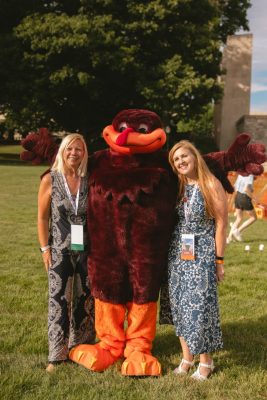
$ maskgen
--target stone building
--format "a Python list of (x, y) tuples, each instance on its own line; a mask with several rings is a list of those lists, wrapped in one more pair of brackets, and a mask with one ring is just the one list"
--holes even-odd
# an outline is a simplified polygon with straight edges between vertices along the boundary
[(238, 133), (246, 132), (251, 133), (253, 137), (253, 141), (257, 141), (264, 143), (267, 147), (267, 114), (265, 115), (245, 115), (243, 116), (238, 120), (236, 125)]
[(222, 68), (225, 73), (221, 78), (224, 86), (224, 95), (220, 103), (215, 106), (214, 125), (216, 143), (220, 150), (226, 150), (238, 134), (244, 132), (251, 134), (252, 141), (259, 141), (267, 145), (267, 115), (250, 115), (251, 72), (252, 56), (253, 34), (243, 34), (238, 35), (229, 36), (223, 53), (222, 64)]

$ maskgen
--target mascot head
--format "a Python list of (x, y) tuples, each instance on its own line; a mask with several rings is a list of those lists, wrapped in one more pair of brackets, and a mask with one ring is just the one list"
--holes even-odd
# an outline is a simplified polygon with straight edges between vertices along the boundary
[(161, 120), (157, 114), (149, 110), (137, 109), (129, 109), (119, 112), (112, 121), (112, 124), (103, 129), (103, 137), (104, 139), (111, 149), (119, 153), (125, 154), (146, 153), (152, 153), (162, 148), (166, 141), (166, 135), (163, 129)]

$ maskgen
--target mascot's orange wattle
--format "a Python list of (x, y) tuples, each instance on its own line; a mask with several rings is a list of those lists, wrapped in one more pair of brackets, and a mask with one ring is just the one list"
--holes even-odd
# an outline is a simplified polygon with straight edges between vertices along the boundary
[[(97, 335), (100, 341), (94, 345), (84, 344), (74, 347), (69, 354), (70, 359), (94, 371), (102, 371), (106, 369), (120, 358), (125, 357), (121, 370), (123, 375), (134, 376), (159, 376), (161, 372), (161, 365), (151, 353), (152, 345), (156, 330), (157, 302), (164, 272), (167, 264), (168, 245), (174, 221), (173, 215), (177, 194), (177, 179), (169, 167), (167, 151), (162, 150), (166, 138), (159, 115), (147, 110), (134, 109), (121, 111), (103, 131), (103, 137), (110, 148), (94, 153), (89, 159), (88, 229), (90, 240), (90, 251), (88, 261), (88, 267), (91, 290), (95, 298), (95, 319)], [(264, 146), (260, 144), (249, 144), (250, 136), (245, 134), (239, 136), (228, 151), (209, 154), (204, 158), (213, 172), (221, 181), (227, 191), (233, 191), (226, 175), (227, 171), (237, 170), (246, 173), (260, 174), (262, 170), (261, 163), (265, 162)], [(27, 151), (21, 154), (22, 159), (38, 163), (43, 159), (52, 158), (57, 149), (46, 131), (30, 135), (21, 143)]]

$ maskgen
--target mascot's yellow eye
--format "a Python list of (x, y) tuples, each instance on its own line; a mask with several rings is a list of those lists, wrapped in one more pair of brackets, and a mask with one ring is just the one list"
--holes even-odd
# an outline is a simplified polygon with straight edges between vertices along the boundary
[(143, 123), (141, 124), (140, 124), (137, 130), (137, 132), (144, 133), (148, 133), (149, 130), (147, 125)]
[(128, 128), (128, 127), (126, 122), (123, 122), (119, 124), (118, 130), (119, 132), (123, 132), (124, 130)]

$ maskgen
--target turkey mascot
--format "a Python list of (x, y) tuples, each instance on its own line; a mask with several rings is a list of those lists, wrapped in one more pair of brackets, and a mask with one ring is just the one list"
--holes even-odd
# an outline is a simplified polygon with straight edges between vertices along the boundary
[[(168, 163), (167, 151), (161, 150), (166, 141), (166, 135), (162, 127), (162, 123), (158, 115), (148, 110), (130, 109), (117, 114), (112, 123), (103, 130), (103, 137), (109, 148), (95, 153), (89, 159), (88, 228), (90, 240), (90, 252), (88, 260), (89, 279), (92, 293), (95, 298), (95, 318), (96, 330), (99, 342), (93, 345), (82, 344), (72, 348), (69, 354), (70, 359), (93, 371), (104, 371), (122, 357), (125, 358), (121, 370), (122, 374), (128, 376), (160, 376), (162, 367), (159, 362), (151, 353), (152, 345), (156, 330), (157, 302), (167, 260), (168, 245), (174, 221), (174, 209), (177, 193), (177, 180)], [(265, 160), (265, 147), (260, 144), (248, 144), (250, 137), (246, 134), (241, 134), (228, 151), (213, 153), (205, 156), (206, 161), (212, 171), (221, 181), (227, 191), (231, 193), (232, 187), (226, 176), (227, 171), (236, 170), (244, 173), (258, 175), (263, 171), (261, 165)], [(52, 158), (52, 154), (55, 150), (50, 136), (45, 131), (26, 138), (22, 144), (27, 151), (22, 154), (22, 158), (37, 163), (43, 158)]]

